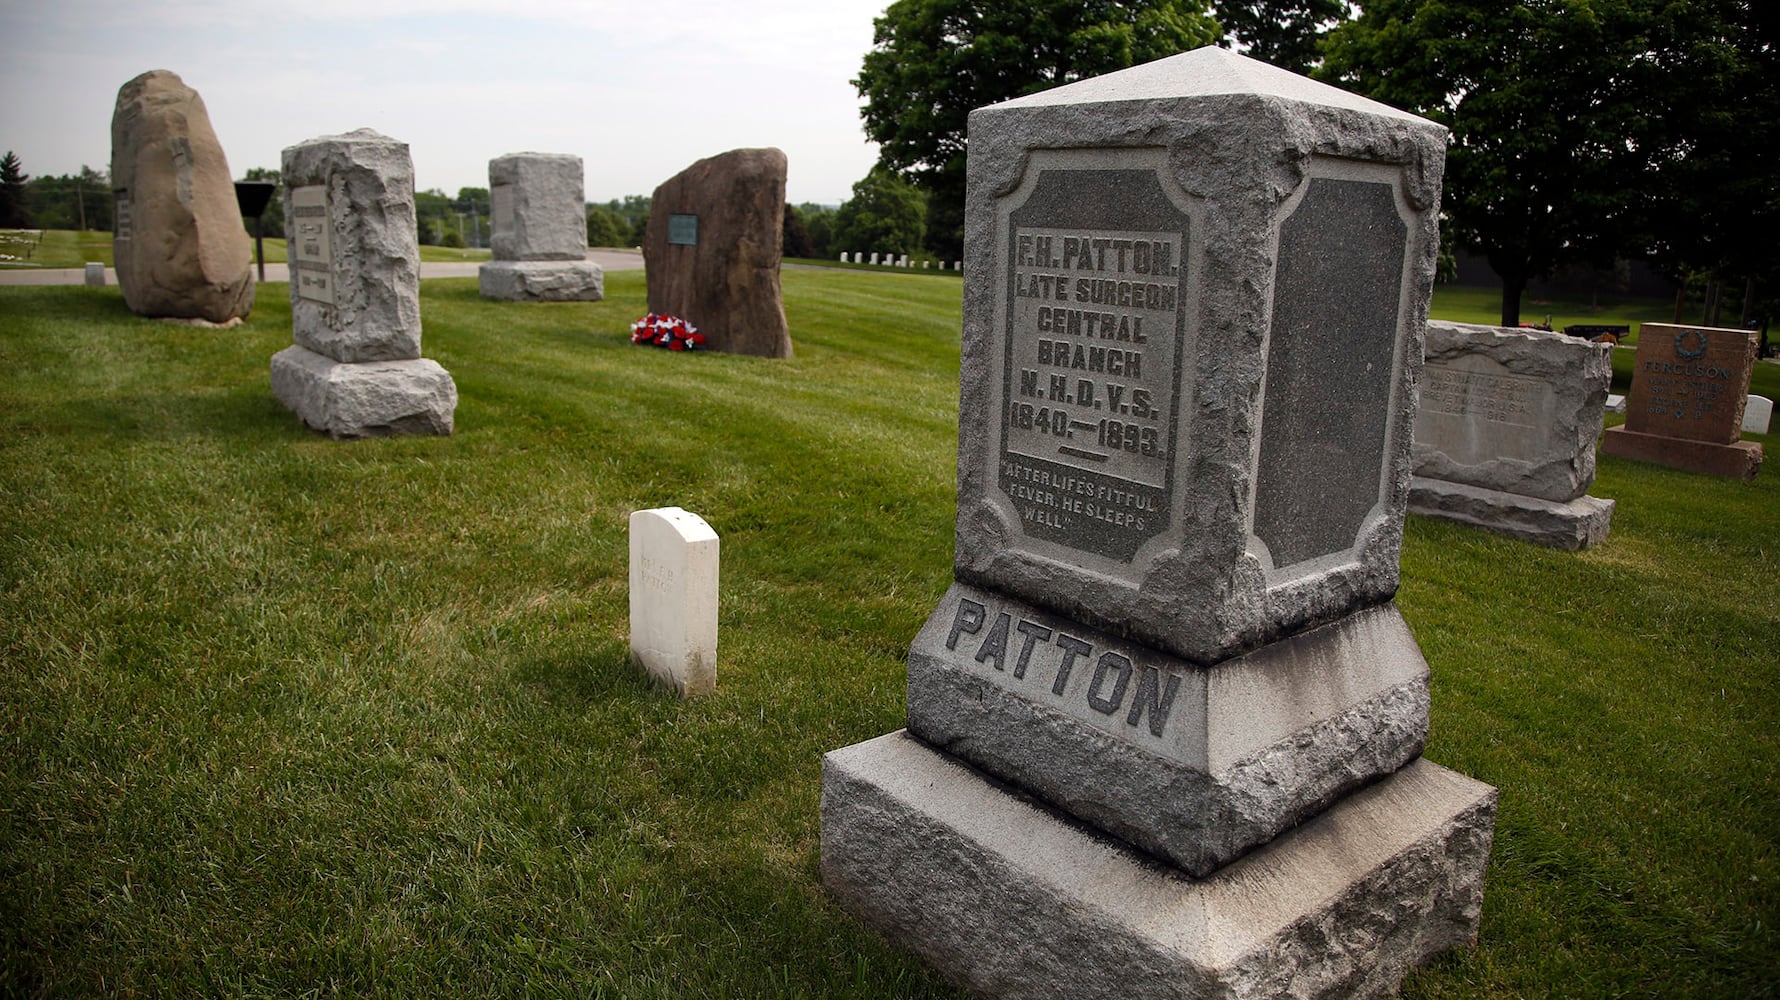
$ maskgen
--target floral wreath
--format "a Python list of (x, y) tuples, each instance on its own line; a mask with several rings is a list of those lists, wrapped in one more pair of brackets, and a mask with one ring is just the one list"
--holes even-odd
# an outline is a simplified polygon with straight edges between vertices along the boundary
[(635, 344), (650, 344), (674, 351), (700, 350), (705, 348), (706, 338), (691, 324), (685, 320), (671, 315), (656, 314), (651, 312), (631, 325), (631, 341)]
[[(1707, 343), (1707, 337), (1704, 331), (1688, 329), (1682, 331), (1676, 335), (1675, 348), (1677, 355), (1683, 359), (1690, 360), (1698, 359), (1706, 353)], [(1698, 340), (1695, 347), (1691, 349), (1685, 345), (1686, 341), (1690, 334)]]

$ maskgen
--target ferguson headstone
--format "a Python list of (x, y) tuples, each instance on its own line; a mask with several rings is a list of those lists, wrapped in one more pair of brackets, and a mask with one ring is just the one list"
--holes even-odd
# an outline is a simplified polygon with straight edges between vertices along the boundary
[(1410, 471), (1413, 393), (1433, 276), (1445, 131), (1435, 124), (1226, 51), (1208, 48), (975, 111), (970, 117), (955, 580), (908, 653), (908, 730), (827, 755), (822, 806), (822, 877), (846, 906), (975, 992), (989, 996), (1365, 995), (1392, 990), (1411, 966), (1475, 937), (1494, 814), (1494, 789), (1419, 759), (1428, 720), (1427, 664), (1393, 603)]
[(412, 166), (407, 145), (366, 128), (346, 134), (316, 138), (282, 150), (294, 344), (271, 358), (273, 393), (309, 426), (339, 439), (414, 433), (450, 434), (458, 395), (450, 375), (434, 361), (421, 357), (421, 321), (418, 298), (419, 263)]
[(676, 689), (683, 697), (709, 693), (715, 688), (719, 595), (719, 537), (701, 517), (676, 506), (632, 512), (629, 523), (630, 657), (657, 680)]
[(654, 191), (644, 249), (649, 311), (687, 319), (705, 335), (710, 350), (787, 359), (793, 352), (781, 298), (780, 271), (787, 161), (781, 150), (767, 148), (737, 150), (701, 160), (662, 184)]
[(597, 301), (603, 297), (603, 269), (586, 258), (587, 244), (582, 159), (574, 155), (526, 152), (505, 155), (489, 161), (492, 260), (479, 267), (479, 290), (484, 297), (515, 301)]
[(1755, 478), (1764, 456), (1760, 443), (1740, 441), (1742, 422), (1757, 345), (1757, 335), (1746, 330), (1647, 323), (1640, 329), (1625, 425), (1606, 430), (1600, 447), (1607, 454), (1703, 473), (1747, 479)]
[(1560, 548), (1580, 550), (1606, 539), (1614, 502), (1585, 495), (1595, 477), (1595, 453), (1611, 376), (1610, 347), (1555, 333), (1434, 321), (1428, 327), (1414, 438), (1415, 478), (1412, 483), (1409, 510)]
[(112, 121), (111, 175), (115, 198), (114, 267), (127, 307), (141, 316), (198, 319), (219, 323), (249, 314), (254, 296), (251, 242), (243, 226), (226, 157), (212, 127), (202, 98), (171, 71), (155, 70), (136, 77), (120, 88)]

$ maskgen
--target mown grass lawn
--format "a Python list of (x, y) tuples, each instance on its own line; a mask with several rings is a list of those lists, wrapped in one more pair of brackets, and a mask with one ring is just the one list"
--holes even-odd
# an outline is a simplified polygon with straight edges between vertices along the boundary
[[(826, 898), (816, 874), (820, 754), (900, 726), (905, 648), (950, 579), (960, 286), (955, 276), (788, 269), (783, 278), (798, 357), (788, 362), (633, 348), (623, 331), (645, 309), (641, 272), (610, 272), (601, 304), (520, 305), (482, 301), (471, 278), (423, 283), (424, 351), (454, 373), (460, 393), (455, 436), (337, 443), (306, 432), (270, 396), (265, 365), (291, 336), (282, 286), (266, 288), (246, 326), (221, 332), (130, 317), (115, 288), (0, 288), (0, 995), (953, 996), (916, 962), (880, 944)], [(1780, 491), (1773, 474), (1741, 484), (1603, 458), (1594, 494), (1620, 501), (1608, 543), (1584, 554), (1557, 553), (1412, 516), (1399, 600), (1434, 670), (1432, 759), (1499, 786), (1503, 797), (1479, 946), (1414, 975), (1409, 997), (1759, 995), (1773, 992), (1779, 959)], [(701, 512), (723, 537), (719, 691), (685, 704), (654, 688), (626, 663), (626, 517), (632, 509), (666, 504)]]

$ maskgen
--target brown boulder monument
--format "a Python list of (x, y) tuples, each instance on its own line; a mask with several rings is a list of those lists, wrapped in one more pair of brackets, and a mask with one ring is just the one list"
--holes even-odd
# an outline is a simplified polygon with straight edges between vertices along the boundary
[(777, 148), (738, 149), (696, 162), (655, 189), (644, 249), (649, 311), (687, 319), (705, 335), (710, 350), (788, 359), (793, 352), (781, 297), (780, 274), (787, 159)]
[(152, 70), (121, 86), (113, 115), (111, 172), (115, 199), (114, 255), (118, 281), (129, 309), (142, 316), (202, 319), (218, 323), (249, 314), (254, 298), (251, 243), (242, 222), (229, 167), (200, 95), (169, 70)]

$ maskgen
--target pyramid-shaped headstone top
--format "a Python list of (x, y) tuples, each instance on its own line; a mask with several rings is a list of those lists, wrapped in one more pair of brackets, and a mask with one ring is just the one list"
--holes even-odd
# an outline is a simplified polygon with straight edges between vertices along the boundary
[(1383, 117), (1399, 119), (1425, 126), (1433, 124), (1416, 115), (1215, 46), (1211, 46), (988, 106), (995, 110), (1048, 106), (1200, 98), (1218, 95), (1251, 95), (1350, 110)]
[(1436, 214), (1447, 132), (1441, 126), (1223, 50), (1204, 49), (974, 111), (970, 118), (956, 574), (961, 581), (1007, 594), (1199, 663), (1210, 663), (1390, 598), (1394, 592), (1410, 472), (1413, 395), (1437, 253)]

